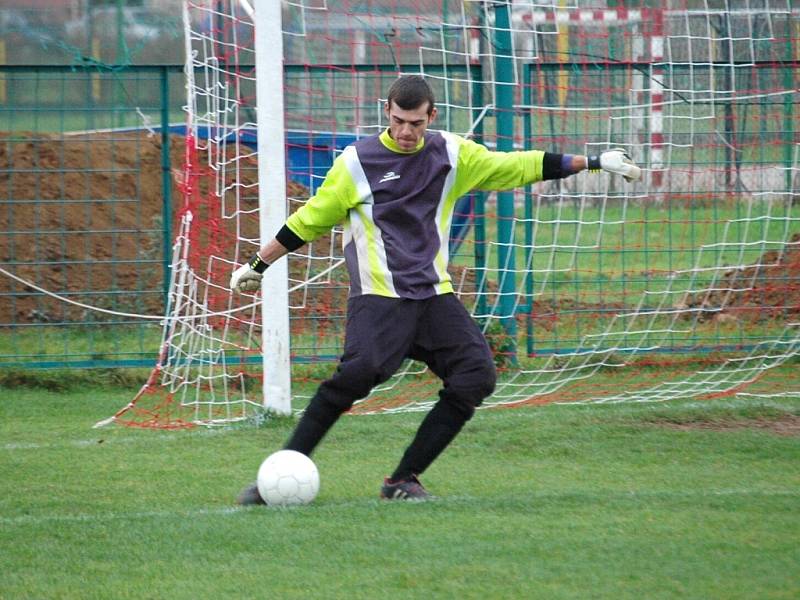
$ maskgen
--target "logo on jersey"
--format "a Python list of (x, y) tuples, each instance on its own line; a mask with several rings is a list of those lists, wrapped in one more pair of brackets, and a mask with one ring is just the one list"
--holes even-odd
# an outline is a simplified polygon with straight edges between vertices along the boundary
[(397, 174), (396, 174), (392, 171), (390, 171), (383, 175), (384, 176), (380, 179), (379, 183), (383, 183), (387, 181), (399, 179), (401, 175)]

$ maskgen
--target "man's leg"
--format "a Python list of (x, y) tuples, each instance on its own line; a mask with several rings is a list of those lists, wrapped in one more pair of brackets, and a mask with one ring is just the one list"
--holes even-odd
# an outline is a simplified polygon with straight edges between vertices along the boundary
[[(285, 448), (310, 455), (342, 413), (348, 410), (356, 400), (365, 397), (374, 386), (386, 380), (398, 369), (408, 352), (415, 335), (421, 303), (414, 301), (365, 295), (349, 299), (348, 306), (344, 353), (334, 375), (321, 384), (303, 414)], [(237, 502), (243, 505), (264, 504), (254, 482), (240, 493)]]
[(432, 299), (421, 322), (416, 343), (412, 351), (412, 357), (424, 360), (443, 381), (444, 386), (439, 393), (440, 399), (422, 422), (414, 438), (391, 477), (389, 481), (400, 481), (423, 473), (459, 433), (465, 424), (473, 415), (477, 406), (494, 390), (496, 374), (491, 352), (481, 331), (455, 296), (450, 293)]
[(310, 455), (342, 413), (348, 410), (355, 401), (368, 395), (372, 388), (388, 379), (400, 366), (405, 358), (414, 339), (420, 305), (414, 301), (366, 295), (353, 298), (349, 300), (344, 353), (334, 375), (322, 383), (309, 404), (285, 448)]

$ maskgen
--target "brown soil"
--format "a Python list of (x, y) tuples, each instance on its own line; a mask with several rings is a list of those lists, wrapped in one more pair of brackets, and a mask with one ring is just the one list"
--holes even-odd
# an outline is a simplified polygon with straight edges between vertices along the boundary
[[(163, 175), (160, 137), (138, 132), (68, 136), (0, 132), (0, 191), (5, 201), (0, 217), (0, 263), (16, 275), (50, 291), (90, 305), (127, 312), (158, 314), (163, 313)], [(40, 322), (74, 322), (109, 319), (45, 296), (6, 277), (0, 277), (0, 324)], [(181, 186), (186, 144), (182, 136), (170, 137), (173, 235), (176, 229), (175, 217), (184, 205)], [(243, 182), (250, 186), (246, 194), (257, 199), (256, 163), (253, 158), (241, 168)], [(307, 189), (291, 182), (289, 196), (307, 196)], [(258, 220), (252, 219), (251, 229)]]
[(795, 233), (780, 252), (773, 250), (765, 252), (754, 265), (729, 271), (714, 287), (721, 288), (741, 289), (746, 291), (721, 291), (697, 294), (687, 301), (685, 308), (695, 308), (722, 309), (700, 313), (703, 318), (712, 318), (720, 322), (726, 322), (739, 320), (753, 321), (778, 317), (793, 318), (800, 316), (800, 233)]
[(767, 418), (737, 419), (729, 418), (704, 421), (696, 421), (681, 423), (677, 423), (666, 421), (659, 421), (650, 424), (670, 429), (685, 431), (698, 430), (723, 431), (735, 431), (745, 429), (760, 429), (778, 435), (795, 437), (800, 435), (800, 415), (783, 415), (775, 418)]
[[(65, 137), (45, 134), (0, 133), (0, 191), (6, 201), (0, 216), (0, 263), (17, 275), (55, 293), (92, 305), (124, 311), (159, 314), (163, 311), (162, 276), (162, 165), (160, 137), (135, 132), (117, 133)], [(688, 300), (688, 306), (723, 307), (713, 314), (715, 319), (754, 319), (800, 316), (800, 234), (795, 234), (782, 253), (767, 251), (755, 265), (727, 273), (721, 287), (749, 288), (747, 292), (699, 294)], [(80, 321), (105, 318), (37, 294), (6, 277), (0, 277), (0, 324)], [(347, 293), (345, 285), (305, 299), (306, 306), (296, 317), (343, 313)], [(173, 219), (183, 204), (181, 187), (185, 147), (184, 138), (174, 135), (170, 140)], [(567, 307), (559, 303), (537, 302), (533, 310), (539, 324), (547, 329)], [(250, 200), (257, 197), (257, 173), (254, 159), (240, 169)], [(454, 285), (467, 292), (475, 291), (474, 273), (453, 268)], [(297, 258), (290, 263), (290, 274), (297, 280), (305, 277), (305, 261)], [(220, 224), (217, 218), (203, 235), (205, 243), (233, 223)], [(314, 243), (316, 256), (328, 254), (331, 241), (329, 236)], [(290, 182), (289, 197), (306, 197), (309, 190)], [(252, 231), (258, 220), (253, 217), (244, 226)], [(224, 232), (222, 244), (227, 246), (232, 231)]]
[[(162, 237), (158, 232), (162, 222), (161, 138), (133, 133), (127, 134), (60, 137), (43, 134), (0, 133), (0, 189), (9, 202), (0, 217), (4, 234), (0, 235), (0, 261), (10, 264), (15, 274), (53, 292), (67, 294), (91, 290), (99, 294), (77, 294), (71, 298), (93, 305), (135, 308), (150, 312), (162, 309), (162, 295), (132, 293), (160, 289), (162, 273), (159, 265), (142, 261), (161, 260)], [(0, 323), (83, 320), (86, 316), (82, 310), (64, 305), (58, 301), (31, 295), (31, 290), (3, 276), (0, 280), (0, 293), (15, 292), (11, 300), (0, 303)], [(171, 142), (170, 153), (173, 168), (181, 168), (184, 145), (175, 137)], [(177, 187), (173, 186), (173, 204), (178, 203), (180, 196)]]

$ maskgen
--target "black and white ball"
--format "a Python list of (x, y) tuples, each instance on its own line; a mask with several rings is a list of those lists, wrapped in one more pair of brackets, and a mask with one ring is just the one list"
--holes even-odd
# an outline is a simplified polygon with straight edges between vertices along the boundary
[(257, 479), (257, 486), (260, 494), (268, 506), (281, 506), (307, 504), (313, 501), (318, 494), (320, 482), (317, 467), (311, 459), (303, 454), (292, 450), (281, 450), (270, 455), (264, 460), (259, 469)]

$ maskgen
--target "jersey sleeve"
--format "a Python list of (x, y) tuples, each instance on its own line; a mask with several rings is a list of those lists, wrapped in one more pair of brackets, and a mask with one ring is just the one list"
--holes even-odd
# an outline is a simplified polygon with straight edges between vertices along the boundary
[(459, 147), (456, 182), (459, 194), (464, 194), (474, 189), (489, 191), (501, 191), (519, 187), (542, 180), (544, 152), (539, 150), (527, 151), (501, 152), (491, 151), (482, 145), (462, 138), (456, 138), (459, 142)]
[(357, 203), (356, 187), (341, 155), (334, 162), (321, 185), (312, 198), (287, 219), (286, 225), (293, 233), (306, 242), (310, 242), (326, 234), (331, 228), (344, 220), (349, 209)]

